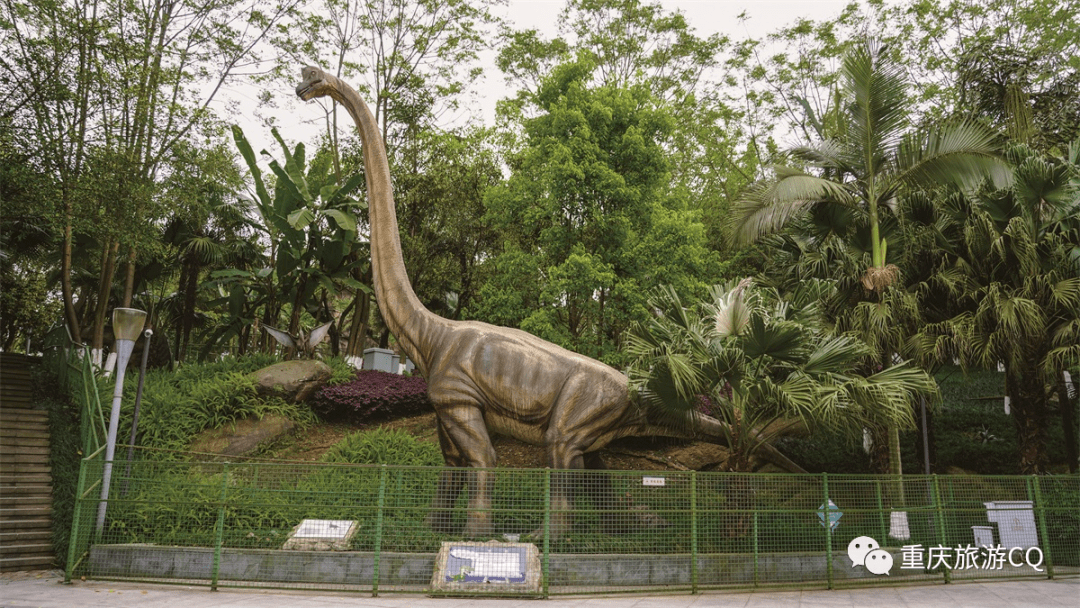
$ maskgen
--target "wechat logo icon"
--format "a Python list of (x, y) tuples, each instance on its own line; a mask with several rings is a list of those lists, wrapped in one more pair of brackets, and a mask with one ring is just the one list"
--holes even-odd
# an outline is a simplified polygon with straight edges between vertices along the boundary
[(852, 562), (852, 567), (863, 566), (870, 572), (876, 575), (888, 575), (893, 565), (893, 558), (891, 554), (881, 548), (877, 541), (870, 537), (862, 536), (853, 539), (848, 546), (848, 555)]

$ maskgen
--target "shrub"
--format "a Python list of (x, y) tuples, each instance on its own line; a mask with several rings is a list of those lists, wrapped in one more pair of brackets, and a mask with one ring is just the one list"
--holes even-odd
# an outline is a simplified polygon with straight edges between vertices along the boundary
[(442, 466), (443, 458), (439, 447), (432, 443), (421, 441), (404, 431), (379, 428), (351, 434), (331, 448), (322, 458), (323, 462), (358, 464), (381, 464), (419, 466)]
[[(247, 374), (278, 361), (265, 354), (213, 362), (184, 365), (174, 372), (163, 370), (149, 370), (146, 376), (140, 411), (137, 445), (182, 451), (187, 449), (194, 436), (206, 429), (217, 428), (245, 418), (276, 414), (287, 417), (303, 425), (313, 422), (315, 417), (305, 405), (286, 402), (276, 397), (260, 397), (256, 394), (254, 380)], [(125, 379), (123, 409), (118, 437), (125, 444), (130, 436), (138, 374), (130, 370)], [(110, 378), (99, 382), (100, 395), (109, 395), (113, 391)]]
[(315, 394), (311, 402), (311, 408), (317, 414), (327, 419), (342, 420), (355, 424), (363, 424), (373, 419), (422, 413), (432, 409), (427, 397), (427, 385), (422, 377), (409, 377), (372, 370), (357, 371), (351, 382), (325, 387)]
[(346, 383), (351, 381), (355, 378), (356, 369), (342, 357), (329, 357), (323, 361), (332, 368), (332, 377), (328, 380), (327, 385), (331, 386)]

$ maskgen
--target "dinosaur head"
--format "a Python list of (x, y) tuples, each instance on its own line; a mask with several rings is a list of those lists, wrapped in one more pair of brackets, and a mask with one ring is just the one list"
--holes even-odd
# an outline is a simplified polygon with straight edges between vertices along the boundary
[(303, 68), (302, 73), (303, 81), (296, 88), (296, 93), (302, 100), (307, 101), (319, 97), (328, 95), (334, 90), (334, 86), (331, 81), (336, 79), (328, 75), (322, 69), (312, 66)]

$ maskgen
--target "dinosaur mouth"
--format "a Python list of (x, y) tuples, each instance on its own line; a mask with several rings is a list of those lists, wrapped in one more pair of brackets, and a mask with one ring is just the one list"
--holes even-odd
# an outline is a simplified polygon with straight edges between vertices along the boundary
[(305, 101), (307, 101), (314, 97), (314, 89), (317, 82), (312, 82), (306, 81), (296, 86), (295, 91), (299, 98)]

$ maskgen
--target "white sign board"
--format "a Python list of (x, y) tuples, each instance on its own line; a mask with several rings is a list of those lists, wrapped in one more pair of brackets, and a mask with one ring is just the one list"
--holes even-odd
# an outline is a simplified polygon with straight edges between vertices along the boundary
[(530, 543), (502, 542), (497, 541), (479, 542), (458, 542), (444, 542), (436, 558), (435, 568), (431, 585), (433, 594), (467, 591), (514, 595), (534, 595), (539, 593), (541, 572), (538, 548)]

